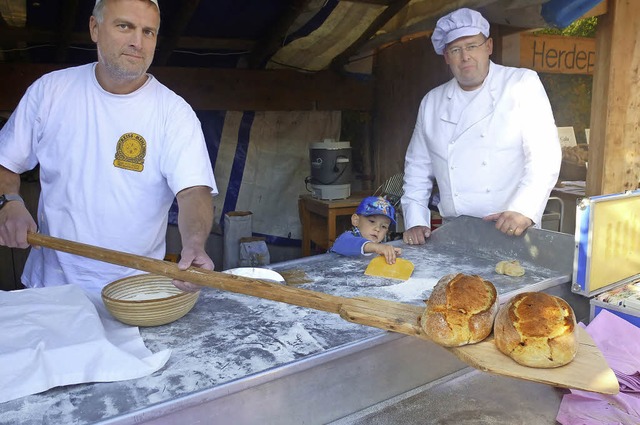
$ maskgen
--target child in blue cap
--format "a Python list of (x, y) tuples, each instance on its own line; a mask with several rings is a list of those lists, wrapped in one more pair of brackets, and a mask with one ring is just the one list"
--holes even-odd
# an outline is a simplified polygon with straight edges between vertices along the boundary
[(384, 198), (372, 196), (364, 199), (360, 204), (351, 218), (353, 229), (345, 232), (337, 238), (330, 251), (347, 256), (365, 255), (375, 253), (384, 256), (388, 264), (394, 264), (397, 256), (401, 254), (401, 249), (393, 246), (381, 243), (386, 236), (391, 223), (395, 223), (395, 211), (393, 206)]

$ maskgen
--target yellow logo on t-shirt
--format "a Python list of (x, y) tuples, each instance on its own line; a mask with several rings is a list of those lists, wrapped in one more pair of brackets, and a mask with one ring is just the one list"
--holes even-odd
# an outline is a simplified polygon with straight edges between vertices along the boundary
[(144, 169), (144, 160), (146, 153), (146, 142), (143, 137), (135, 133), (126, 133), (120, 137), (117, 143), (116, 152), (113, 166), (125, 169), (140, 172)]

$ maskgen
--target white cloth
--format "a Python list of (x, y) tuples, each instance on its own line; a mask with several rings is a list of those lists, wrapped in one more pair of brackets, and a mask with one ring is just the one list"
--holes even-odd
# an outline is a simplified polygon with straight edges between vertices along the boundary
[(125, 325), (112, 318), (104, 307), (98, 293), (86, 294), (77, 285), (66, 285), (56, 287), (34, 288), (15, 291), (0, 291), (0, 322), (4, 328), (0, 335), (0, 379), (0, 403), (44, 391), (53, 387), (80, 383), (117, 381), (139, 378), (152, 373), (164, 366), (172, 351), (166, 350), (153, 354), (146, 348), (137, 328)]
[(488, 21), (478, 12), (474, 10), (466, 8), (460, 8), (440, 18), (437, 22), (431, 38), (432, 43), (437, 54), (442, 55), (447, 44), (452, 42), (459, 38), (467, 36), (474, 36), (482, 33), (485, 37), (489, 37), (490, 33), (490, 26)]
[(421, 102), (414, 131), (405, 158), (404, 194), (402, 200), (406, 229), (419, 225), (430, 226), (428, 203), (435, 177), (440, 193), (439, 212), (445, 219), (465, 215), (478, 217), (509, 210), (518, 212), (532, 219), (534, 223), (540, 223), (548, 197), (557, 180), (561, 159), (561, 152), (558, 135), (549, 101), (537, 74), (531, 70), (501, 66), (491, 62), (488, 75), (479, 91), (466, 107), (455, 101), (459, 83), (454, 79), (430, 91)]
[[(214, 195), (217, 190), (200, 122), (191, 107), (182, 99), (151, 76), (143, 86), (131, 94), (115, 95), (102, 89), (95, 77), (95, 63), (46, 74), (31, 85), (0, 133), (0, 164), (19, 174), (40, 164), (40, 182), (42, 187), (38, 212), (39, 231), (48, 235), (159, 259), (164, 257), (168, 212), (175, 195), (185, 188), (201, 185), (210, 187)], [(31, 287), (51, 286), (72, 283), (98, 290), (109, 282), (141, 272), (126, 268), (47, 249), (31, 250), (22, 278), (25, 285)], [(125, 168), (121, 165), (142, 167), (138, 171)], [(130, 155), (124, 161), (116, 162), (124, 154)]]

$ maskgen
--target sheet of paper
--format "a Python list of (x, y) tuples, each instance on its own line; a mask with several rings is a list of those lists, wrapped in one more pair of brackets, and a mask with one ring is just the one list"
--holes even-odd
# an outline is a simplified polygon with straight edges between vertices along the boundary
[(570, 127), (558, 127), (558, 134), (560, 141), (561, 147), (569, 147), (577, 145), (575, 133), (574, 129), (571, 125)]

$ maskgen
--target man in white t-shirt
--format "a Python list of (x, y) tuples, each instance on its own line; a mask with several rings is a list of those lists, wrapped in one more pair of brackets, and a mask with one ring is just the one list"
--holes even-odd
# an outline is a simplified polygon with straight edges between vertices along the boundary
[[(185, 269), (192, 265), (211, 270), (215, 265), (204, 249), (213, 221), (212, 196), (218, 193), (200, 122), (192, 109), (185, 101), (146, 72), (153, 59), (160, 22), (157, 0), (97, 0), (89, 22), (90, 34), (97, 46), (98, 62), (46, 74), (31, 85), (0, 133), (0, 244), (9, 247), (28, 248), (27, 233), (36, 231), (56, 237), (160, 259), (164, 257), (168, 212), (173, 199), (177, 198), (179, 210), (178, 225), (182, 241), (180, 268)], [(142, 272), (45, 248), (31, 250), (21, 280), (27, 288), (77, 283), (87, 289), (100, 289), (109, 282)], [(20, 174), (38, 165), (40, 169), (41, 196), (39, 200), (37, 225), (19, 197)], [(200, 286), (174, 280), (176, 287), (190, 291), (198, 290)]]
[(439, 190), (439, 211), (444, 219), (467, 215), (494, 221), (497, 229), (510, 236), (520, 236), (528, 227), (539, 224), (549, 195), (557, 180), (561, 159), (561, 152), (557, 130), (548, 97), (537, 74), (531, 70), (497, 65), (489, 59), (493, 49), (493, 42), (489, 35), (489, 23), (476, 11), (464, 8), (450, 13), (438, 20), (431, 39), (437, 54), (443, 55), (454, 77), (448, 82), (430, 91), (421, 102), (414, 131), (405, 158), (404, 194), (402, 204), (406, 230), (403, 235), (404, 242), (410, 244), (424, 244), (431, 231), (429, 201), (435, 181)]

